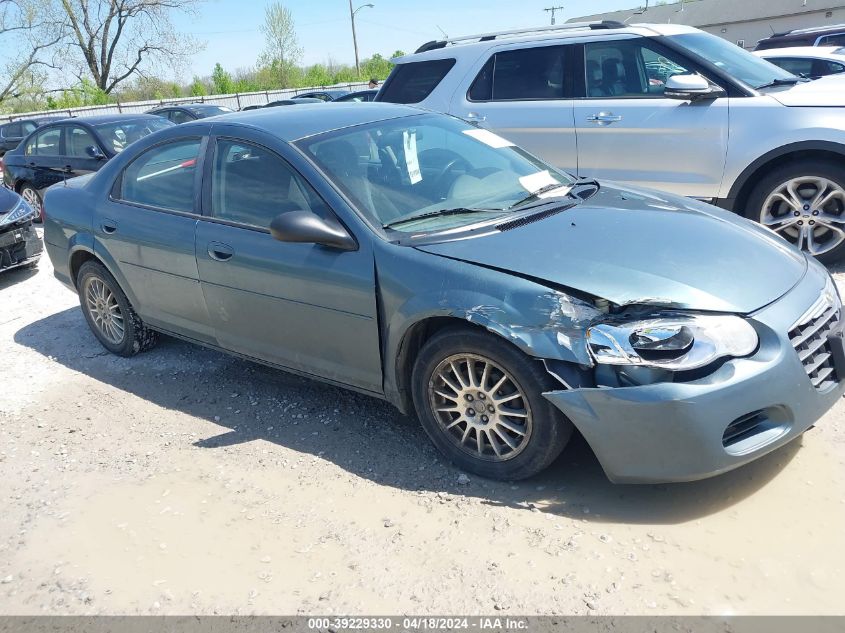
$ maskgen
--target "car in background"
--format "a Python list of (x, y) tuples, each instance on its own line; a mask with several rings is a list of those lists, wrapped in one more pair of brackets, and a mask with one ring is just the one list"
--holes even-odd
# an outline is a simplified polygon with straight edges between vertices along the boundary
[(634, 482), (689, 481), (732, 470), (798, 438), (841, 399), (845, 386), (845, 347), (841, 300), (826, 268), (760, 226), (718, 208), (675, 195), (571, 177), (497, 135), (452, 117), (404, 105), (317, 105), (244, 113), (177, 126), (140, 141), (92, 176), (47, 191), (44, 241), (57, 279), (76, 293), (87, 325), (106, 351), (127, 358), (152, 347), (161, 332), (389, 401), (406, 413), (415, 412), (435, 446), (460, 468), (490, 478), (513, 480), (529, 477), (553, 463), (578, 428), (612, 481)]
[(625, 24), (608, 21), (570, 24), (433, 41), (397, 62), (375, 101), (407, 103), (457, 116), (504, 137), (566, 172), (665, 191), (710, 202), (763, 224), (826, 264), (845, 258), (845, 93), (835, 77), (812, 81), (794, 75), (723, 39), (692, 27), (675, 24)]
[(0, 188), (0, 272), (26, 266), (36, 266), (43, 250), (43, 245), (32, 225), (37, 213), (27, 202), (17, 194), (7, 189)]
[(757, 51), (769, 49), (792, 47), (819, 46), (845, 46), (845, 24), (838, 24), (818, 27), (796, 29), (774, 34), (759, 41), (754, 50)]
[(202, 103), (183, 104), (177, 104), (161, 106), (150, 110), (146, 113), (166, 118), (176, 124), (178, 124), (209, 117), (221, 115), (234, 112), (232, 109), (221, 105)]
[(797, 76), (815, 79), (830, 75), (845, 73), (845, 48), (834, 46), (808, 46), (758, 50), (754, 54)]
[(367, 90), (353, 92), (334, 99), (334, 102), (370, 102), (374, 101), (375, 97), (378, 93), (378, 89), (369, 89)]
[(161, 129), (172, 126), (172, 122), (157, 116), (146, 114), (112, 114), (68, 119), (48, 124), (37, 129), (3, 157), (3, 182), (6, 187), (20, 194), (41, 218), (43, 194), (48, 187), (61, 181), (97, 171), (108, 161), (133, 142)]
[(283, 99), (270, 102), (260, 108), (270, 108), (277, 107), (319, 103), (319, 104), (326, 103), (326, 101), (321, 99), (315, 98), (304, 97), (300, 98)]
[(69, 117), (61, 116), (47, 116), (36, 118), (27, 118), (19, 119), (0, 125), (0, 157), (8, 151), (16, 148), (22, 140), (38, 127), (54, 121), (61, 120)]
[(340, 89), (326, 89), (324, 90), (314, 91), (298, 94), (293, 97), (293, 99), (314, 98), (324, 101), (333, 101), (345, 95), (349, 94), (350, 90)]

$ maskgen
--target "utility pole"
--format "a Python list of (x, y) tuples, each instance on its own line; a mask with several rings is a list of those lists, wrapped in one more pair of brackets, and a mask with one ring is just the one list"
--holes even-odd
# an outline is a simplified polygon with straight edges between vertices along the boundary
[(544, 12), (551, 12), (551, 26), (556, 24), (555, 16), (555, 12), (564, 10), (564, 6), (555, 6), (543, 9)]
[(359, 55), (358, 51), (357, 38), (355, 24), (355, 16), (357, 12), (364, 8), (373, 8), (375, 4), (365, 4), (358, 7), (357, 9), (353, 10), (352, 0), (349, 0), (349, 6), (351, 21), (354, 49), (355, 57), (356, 75), (360, 77)]

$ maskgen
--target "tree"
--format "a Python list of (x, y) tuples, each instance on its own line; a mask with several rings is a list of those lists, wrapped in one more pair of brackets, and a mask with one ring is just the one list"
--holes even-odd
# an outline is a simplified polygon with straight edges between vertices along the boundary
[(0, 103), (19, 94), (25, 85), (29, 83), (38, 69), (53, 68), (52, 49), (61, 39), (61, 30), (52, 22), (46, 0), (0, 0), (0, 47), (3, 51), (0, 61)]
[(232, 94), (234, 91), (234, 83), (230, 74), (223, 69), (222, 65), (218, 61), (212, 73), (213, 94)]
[(208, 94), (205, 85), (199, 77), (194, 77), (193, 81), (189, 87), (190, 95), (195, 97), (200, 96), (205, 96)]
[(292, 70), (298, 63), (302, 55), (302, 49), (299, 45), (296, 35), (294, 22), (291, 12), (280, 2), (273, 2), (265, 8), (265, 21), (259, 29), (265, 38), (265, 48), (259, 59), (259, 64), (266, 67), (271, 67), (279, 79), (282, 87), (289, 85)]
[(198, 44), (191, 38), (176, 32), (171, 21), (172, 13), (177, 10), (191, 11), (204, 0), (59, 0), (59, 13), (67, 21), (68, 49), (81, 55), (80, 80), (83, 73), (89, 74), (95, 85), (109, 95), (120, 83), (134, 75), (143, 75), (148, 66), (162, 63), (176, 67), (197, 49)]

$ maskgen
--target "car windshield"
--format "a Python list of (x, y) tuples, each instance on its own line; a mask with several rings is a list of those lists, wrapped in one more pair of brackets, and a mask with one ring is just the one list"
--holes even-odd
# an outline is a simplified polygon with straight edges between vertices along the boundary
[(756, 89), (770, 85), (779, 80), (787, 81), (796, 80), (796, 76), (724, 39), (708, 33), (689, 33), (673, 36), (669, 38), (693, 53), (723, 70), (731, 76)]
[(99, 124), (94, 126), (98, 134), (107, 147), (118, 153), (125, 149), (129, 144), (154, 132), (174, 125), (171, 121), (158, 117), (152, 117), (147, 119), (114, 122)]
[(187, 109), (196, 115), (203, 117), (209, 117), (233, 112), (232, 109), (225, 106), (204, 106), (202, 107), (190, 107)]
[(522, 208), (529, 200), (568, 195), (573, 179), (543, 163), (501, 137), (453, 118), (436, 115), (417, 115), (338, 130), (299, 141), (298, 145), (348, 197), (372, 224), (404, 232), (431, 231), (453, 228), (511, 212), (515, 206)]

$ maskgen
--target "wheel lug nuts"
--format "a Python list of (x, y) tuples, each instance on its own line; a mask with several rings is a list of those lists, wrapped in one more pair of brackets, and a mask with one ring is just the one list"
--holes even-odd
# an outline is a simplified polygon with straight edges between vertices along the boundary
[(803, 225), (803, 221), (799, 221), (796, 223), (800, 226)]
[(813, 211), (812, 214), (813, 216), (817, 216), (819, 215), (819, 211), (817, 210)]
[(807, 223), (812, 226), (813, 225), (815, 225), (815, 221), (813, 220), (811, 220)]
[(489, 419), (486, 415), (482, 415), (481, 420), (482, 418), (482, 422), (486, 423), (490, 420)]
[(495, 412), (495, 408), (491, 405), (488, 405), (487, 409), (490, 413), (494, 413)]
[(469, 401), (473, 401), (473, 396), (470, 394), (466, 394), (465, 397), (466, 400)]
[(476, 412), (475, 413), (474, 409), (471, 408), (467, 410), (467, 415), (472, 416), (474, 416)]
[(484, 393), (480, 392), (478, 393), (478, 397), (480, 400), (484, 400), (486, 397)]
[(794, 216), (797, 217), (801, 215), (800, 212), (796, 211), (795, 213), (794, 211)]

